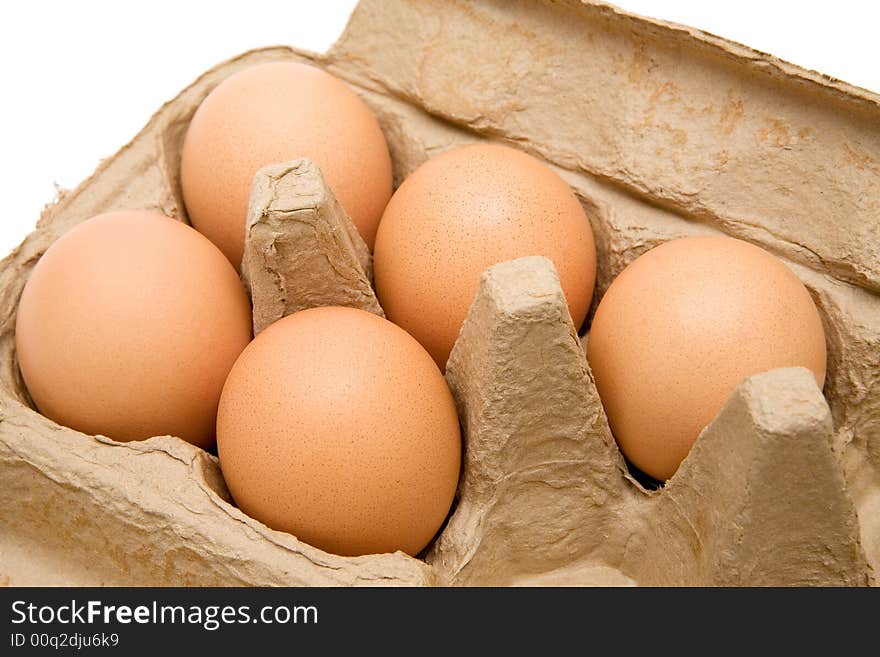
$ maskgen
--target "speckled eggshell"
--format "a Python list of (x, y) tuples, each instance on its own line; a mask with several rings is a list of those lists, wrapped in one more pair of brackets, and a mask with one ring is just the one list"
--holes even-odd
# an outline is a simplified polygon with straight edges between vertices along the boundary
[(192, 225), (214, 242), (238, 269), (241, 265), (248, 198), (254, 174), (260, 167), (307, 156), (317, 163), (330, 187), (352, 219), (368, 246), (372, 248), (378, 223), (393, 190), (390, 155), (378, 122), (364, 102), (339, 79), (315, 67), (293, 62), (272, 62), (251, 67), (227, 77), (201, 103), (188, 128), (181, 156), (181, 185), (186, 208)]
[(23, 290), (18, 309), (16, 328), (16, 354), (26, 386), (40, 413), (59, 423), (88, 434), (101, 434), (123, 442), (159, 435), (174, 435), (206, 449), (214, 444), (216, 412), (223, 383), (235, 360), (251, 338), (250, 305), (241, 282), (225, 257), (211, 242), (190, 227), (160, 214), (138, 210), (125, 210), (99, 215), (76, 226), (57, 240), (37, 262)]
[(595, 281), (596, 265), (595, 244), (591, 226), (577, 198), (565, 181), (540, 160), (515, 149), (499, 145), (477, 144), (451, 150), (424, 163), (401, 184), (385, 210), (377, 235), (374, 266), (377, 295), (388, 318), (415, 336), (443, 369), (479, 285), (480, 276), (487, 267), (503, 261), (529, 255), (545, 255), (555, 264), (574, 324), (580, 327), (590, 305)]
[(671, 477), (685, 458), (703, 428), (710, 423), (738, 384), (753, 374), (781, 367), (802, 366), (812, 370), (819, 388), (823, 387), (826, 367), (826, 345), (821, 318), (805, 286), (783, 262), (761, 248), (740, 240), (724, 237), (693, 237), (670, 241), (647, 252), (630, 264), (612, 283), (597, 308), (588, 339), (588, 359), (613, 433), (622, 451), (637, 468), (660, 481)]
[(223, 474), (236, 503), (244, 512), (272, 528), (290, 533), (307, 543), (339, 556), (402, 551), (415, 556), (428, 544), (445, 519), (456, 491), (461, 457), (461, 436), (454, 402), (445, 381), (431, 357), (407, 333), (386, 320), (357, 309), (324, 306), (295, 313), (273, 323), (250, 344), (233, 367), (222, 394), (218, 418), (218, 451)]

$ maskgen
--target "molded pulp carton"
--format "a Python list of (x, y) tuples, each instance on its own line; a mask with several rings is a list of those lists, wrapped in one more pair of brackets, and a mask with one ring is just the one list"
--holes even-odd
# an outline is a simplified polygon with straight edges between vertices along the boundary
[[(159, 109), (145, 128), (87, 180), (45, 210), (35, 230), (0, 266), (0, 578), (7, 584), (205, 585), (873, 585), (880, 558), (880, 97), (696, 30), (631, 16), (608, 5), (570, 0), (538, 2), (362, 0), (340, 40), (323, 56), (277, 47), (249, 52), (215, 67)], [(179, 148), (199, 101), (223, 78), (256, 62), (307, 61), (344, 79), (374, 110), (384, 130), (394, 162), (395, 185), (429, 157), (466, 142), (504, 142), (544, 159), (570, 183), (585, 207), (598, 242), (597, 301), (615, 276), (640, 253), (671, 238), (723, 232), (758, 244), (784, 259), (807, 286), (822, 315), (828, 342), (828, 373), (823, 395), (805, 369), (778, 370), (746, 379), (701, 437), (675, 476), (660, 490), (647, 490), (630, 474), (613, 440), (582, 349), (589, 334), (575, 332), (550, 261), (536, 256), (499, 264), (487, 271), (446, 370), (464, 428), (465, 456), (457, 500), (443, 530), (418, 560), (401, 553), (352, 558), (330, 555), (248, 518), (232, 505), (215, 457), (172, 436), (125, 444), (60, 427), (32, 410), (17, 367), (13, 338), (18, 297), (34, 263), (59, 235), (97, 212), (128, 207), (151, 208), (186, 222), (179, 184)], [(243, 275), (255, 303), (255, 330), (300, 307), (337, 303), (382, 311), (372, 292), (370, 256), (312, 162), (300, 160), (260, 170), (251, 197)]]

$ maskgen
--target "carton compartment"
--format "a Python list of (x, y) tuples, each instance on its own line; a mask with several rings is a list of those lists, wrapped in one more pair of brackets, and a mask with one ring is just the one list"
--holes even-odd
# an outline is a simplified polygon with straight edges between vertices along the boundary
[[(576, 3), (417, 2), (363, 0), (339, 42), (324, 56), (275, 47), (246, 53), (207, 72), (156, 113), (144, 130), (81, 185), (45, 209), (35, 231), (0, 264), (0, 483), (11, 501), (0, 510), (0, 575), (9, 584), (294, 585), (873, 585), (880, 558), (880, 239), (877, 233), (880, 102), (876, 96), (693, 30), (629, 16), (608, 6)], [(594, 307), (615, 276), (640, 253), (667, 240), (691, 234), (722, 232), (758, 243), (783, 258), (808, 287), (822, 315), (829, 346), (825, 397), (805, 371), (787, 368), (749, 378), (736, 390), (672, 479), (661, 490), (649, 491), (631, 475), (611, 436), (583, 351), (589, 325), (572, 327), (552, 264), (537, 256), (499, 264), (487, 271), (446, 370), (465, 432), (464, 466), (456, 504), (444, 528), (420, 560), (399, 553), (352, 558), (327, 554), (247, 518), (231, 504), (215, 457), (172, 436), (122, 444), (59, 427), (32, 410), (13, 354), (15, 313), (22, 286), (36, 260), (61, 233), (97, 212), (126, 207), (147, 207), (186, 221), (178, 180), (180, 146), (198, 102), (224, 77), (251, 64), (294, 59), (326, 68), (349, 83), (376, 113), (391, 150), (395, 185), (430, 156), (474, 140), (495, 140), (520, 147), (542, 158), (568, 181), (584, 205), (596, 235), (599, 267)], [(330, 209), (312, 212), (276, 204), (284, 186), (252, 192), (249, 226), (297, 253), (321, 234), (342, 236), (332, 257), (364, 275), (346, 288), (308, 265), (296, 275), (327, 285), (322, 298), (294, 305), (257, 281), (260, 269), (283, 276), (286, 259), (260, 260), (259, 240), (249, 236), (248, 252), (260, 266), (244, 272), (253, 297), (269, 308), (262, 322), (314, 303), (377, 304), (364, 287), (370, 266), (313, 170), (306, 177)], [(295, 177), (296, 167), (264, 172), (262, 180)]]

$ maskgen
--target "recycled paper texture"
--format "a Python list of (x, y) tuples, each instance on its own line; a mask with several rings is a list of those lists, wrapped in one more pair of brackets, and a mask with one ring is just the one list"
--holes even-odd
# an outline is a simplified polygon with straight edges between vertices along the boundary
[[(8, 503), (0, 506), (0, 582), (9, 584), (206, 585), (874, 585), (880, 564), (880, 97), (696, 30), (633, 16), (594, 2), (547, 2), (362, 0), (338, 43), (323, 56), (275, 47), (249, 52), (212, 69), (158, 110), (146, 127), (81, 185), (45, 209), (35, 231), (0, 264), (0, 483)], [(330, 555), (250, 519), (233, 507), (215, 457), (171, 436), (124, 444), (59, 427), (33, 410), (18, 371), (14, 348), (15, 313), (23, 285), (36, 260), (63, 232), (98, 212), (127, 207), (149, 208), (186, 221), (179, 183), (180, 148), (189, 121), (202, 98), (228, 74), (266, 61), (303, 61), (329, 70), (360, 94), (378, 117), (392, 154), (395, 185), (432, 155), (480, 139), (511, 144), (543, 159), (570, 183), (587, 211), (598, 243), (597, 300), (625, 265), (656, 244), (684, 235), (723, 233), (754, 242), (783, 258), (806, 284), (821, 313), (828, 341), (828, 373), (823, 392), (804, 369), (778, 370), (749, 378), (736, 390), (664, 489), (648, 491), (630, 476), (608, 428), (579, 337), (570, 322), (552, 263), (538, 256), (499, 264), (487, 270), (446, 370), (464, 428), (464, 467), (453, 512), (443, 532), (418, 560), (401, 553), (350, 558)], [(255, 176), (243, 273), (254, 300), (256, 330), (305, 306), (337, 303), (382, 312), (370, 288), (370, 256), (312, 162), (301, 160), (269, 166)]]

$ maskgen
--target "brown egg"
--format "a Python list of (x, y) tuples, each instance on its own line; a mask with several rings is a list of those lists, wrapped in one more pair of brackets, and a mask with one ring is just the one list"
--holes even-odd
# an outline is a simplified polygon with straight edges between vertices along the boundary
[(459, 424), (451, 394), (435, 363), (412, 337), (388, 321), (358, 309), (324, 306), (290, 315), (267, 327), (244, 351), (230, 373), (221, 398), (217, 427), (220, 464), (233, 498), (244, 512), (274, 529), (289, 532), (305, 542), (337, 555), (356, 555), (402, 551), (414, 556), (426, 546), (446, 518), (457, 486), (461, 455)]
[(372, 248), (378, 223), (392, 192), (391, 161), (382, 131), (370, 110), (342, 81), (317, 68), (299, 63), (277, 62), (250, 67), (226, 78), (201, 103), (188, 129), (181, 156), (181, 184), (186, 207), (192, 225), (214, 242), (238, 269), (241, 264), (248, 199), (254, 174), (265, 165), (284, 162), (300, 157), (308, 157), (317, 163), (330, 187), (352, 219), (368, 246)]
[(613, 282), (599, 304), (589, 335), (587, 356), (613, 433), (622, 451), (637, 468), (660, 481), (670, 478), (688, 453), (702, 429), (710, 423), (739, 383), (753, 374), (781, 367), (802, 366), (811, 369), (820, 388), (824, 385), (827, 348), (820, 316), (805, 286), (785, 264), (761, 248), (737, 239), (722, 237), (693, 237), (670, 241), (647, 252), (628, 266)]
[(590, 304), (595, 280), (596, 262), (595, 244), (590, 224), (571, 188), (545, 164), (522, 152), (505, 146), (478, 144), (455, 149), (429, 160), (407, 178), (393, 196), (384, 213), (376, 239), (374, 268), (377, 294), (388, 318), (415, 336), (443, 369), (478, 287), (481, 274), (490, 265), (527, 255), (544, 255), (554, 262), (575, 326), (582, 324)]
[(207, 449), (214, 443), (216, 411), (223, 383), (234, 362), (251, 338), (250, 304), (234, 269), (215, 246), (191, 227), (150, 211), (128, 210), (99, 215), (80, 224), (59, 238), (37, 262), (22, 292), (17, 315), (16, 354), (27, 389), (40, 412), (56, 422), (89, 434), (100, 434), (125, 442), (169, 433)]

